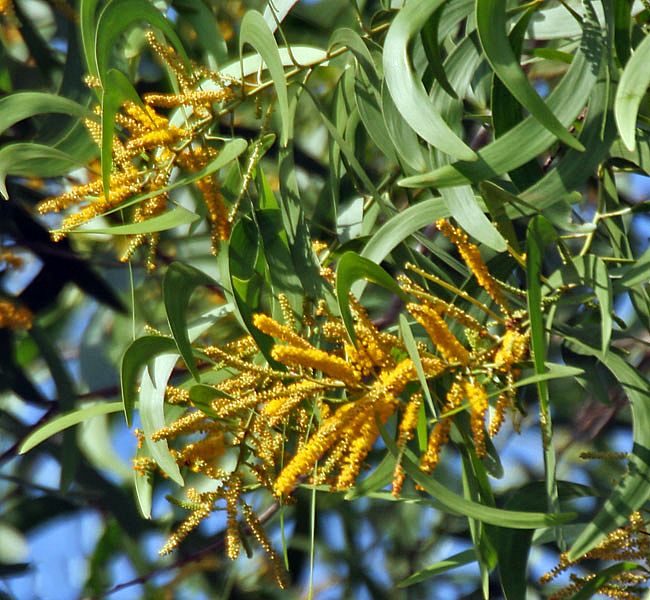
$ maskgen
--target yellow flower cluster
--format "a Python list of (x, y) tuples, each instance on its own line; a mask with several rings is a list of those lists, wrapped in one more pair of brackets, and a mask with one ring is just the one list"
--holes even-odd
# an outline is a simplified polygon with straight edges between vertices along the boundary
[[(136, 204), (131, 217), (134, 223), (141, 223), (166, 211), (170, 200), (166, 189), (174, 172), (179, 169), (191, 174), (201, 170), (218, 155), (218, 149), (210, 144), (207, 134), (216, 117), (215, 109), (233, 97), (232, 82), (197, 65), (192, 66), (191, 75), (172, 49), (162, 46), (150, 32), (147, 39), (155, 54), (168, 65), (179, 83), (180, 92), (172, 94), (146, 94), (143, 104), (125, 102), (115, 118), (117, 128), (112, 140), (112, 167), (108, 191), (104, 186), (95, 166), (91, 165), (88, 170), (90, 181), (73, 187), (60, 195), (46, 199), (37, 206), (40, 214), (64, 211), (76, 206), (76, 211), (69, 213), (62, 221), (60, 228), (52, 233), (53, 239), (61, 239), (71, 230), (139, 195), (150, 196)], [(206, 208), (207, 218), (210, 227), (213, 253), (217, 252), (221, 241), (227, 239), (230, 233), (230, 221), (217, 176), (209, 174), (195, 182)], [(132, 235), (121, 257), (124, 262), (143, 244), (148, 244), (147, 268), (154, 269), (159, 232)], [(155, 107), (167, 109), (183, 108), (184, 122), (182, 127), (172, 125), (168, 117), (157, 111)], [(102, 132), (97, 119), (86, 119), (85, 124), (96, 143), (101, 147)], [(215, 89), (201, 90), (202, 80), (207, 78), (218, 83)], [(102, 83), (92, 79), (91, 84), (97, 86)], [(96, 109), (97, 116), (101, 116), (101, 110)]]
[[(583, 562), (596, 560), (617, 563), (627, 562), (636, 563), (637, 567), (615, 574), (596, 590), (596, 595), (611, 598), (619, 598), (627, 600), (640, 600), (646, 597), (650, 580), (650, 537), (647, 530), (648, 524), (640, 512), (633, 512), (626, 525), (613, 531), (595, 548), (575, 562), (569, 561), (566, 554), (561, 555), (559, 564), (540, 578), (540, 583), (544, 585), (549, 583), (560, 574)], [(576, 596), (585, 585), (595, 578), (595, 574), (579, 575), (571, 572), (570, 577), (571, 583), (554, 592), (550, 597), (551, 600), (561, 600)]]
[[(218, 383), (202, 384), (200, 403), (194, 403), (192, 393), (171, 387), (165, 396), (176, 405), (187, 405), (187, 411), (154, 435), (153, 440), (166, 440), (176, 447), (171, 451), (178, 464), (213, 481), (213, 495), (200, 497), (188, 518), (164, 549), (171, 550), (206, 514), (208, 502), (212, 510), (225, 509), (227, 516), (226, 551), (233, 559), (239, 552), (240, 537), (247, 527), (276, 564), (277, 558), (244, 500), (245, 492), (263, 487), (280, 501), (287, 501), (299, 484), (325, 485), (336, 491), (353, 487), (380, 435), (380, 428), (396, 415), (398, 456), (393, 479), (393, 494), (399, 495), (406, 479), (401, 462), (419, 422), (430, 431), (426, 450), (420, 458), (420, 469), (430, 473), (437, 465), (453, 426), (466, 427), (453, 417), (464, 410), (470, 415), (467, 436), (479, 458), (486, 454), (486, 436), (497, 434), (506, 410), (514, 407), (514, 383), (528, 351), (528, 337), (515, 318), (502, 319), (503, 325), (481, 322), (458, 305), (436, 297), (412, 280), (403, 275), (398, 279), (403, 291), (413, 299), (404, 306), (424, 332), (413, 351), (391, 328), (380, 330), (354, 296), (349, 298), (356, 342), (352, 344), (342, 319), (323, 301), (312, 313), (296, 318), (286, 297), (278, 298), (284, 323), (262, 313), (253, 315), (251, 329), (274, 339), (266, 357), (250, 335), (221, 346), (209, 346), (199, 349), (206, 362), (201, 367), (216, 370)], [(479, 271), (485, 284), (487, 268), (479, 256), (472, 254), (467, 263), (472, 272)], [(433, 399), (444, 398), (437, 406), (423, 404), (422, 375)], [(498, 396), (488, 431), (485, 422), (490, 396)], [(335, 274), (327, 267), (321, 272), (325, 283), (335, 287)], [(460, 247), (470, 244), (458, 232), (453, 236)], [(205, 401), (207, 384), (213, 389), (212, 399)], [(452, 226), (438, 224), (446, 232)]]
[(30, 329), (32, 325), (33, 315), (31, 311), (26, 307), (17, 305), (14, 301), (4, 299), (0, 299), (0, 329), (8, 328), (13, 330)]

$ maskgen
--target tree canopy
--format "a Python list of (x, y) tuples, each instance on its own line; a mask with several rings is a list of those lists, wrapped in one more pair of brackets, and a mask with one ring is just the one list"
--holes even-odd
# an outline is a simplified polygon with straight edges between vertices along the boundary
[(0, 429), (1, 597), (86, 598), (643, 598), (650, 587), (650, 383), (650, 264), (648, 202), (650, 167), (650, 4), (631, 0), (428, 0), (223, 2), (216, 0), (0, 0)]

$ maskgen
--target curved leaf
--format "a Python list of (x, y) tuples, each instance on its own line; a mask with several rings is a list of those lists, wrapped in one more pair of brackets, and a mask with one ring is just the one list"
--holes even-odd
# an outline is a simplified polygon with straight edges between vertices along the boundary
[(63, 114), (81, 118), (97, 118), (95, 114), (84, 106), (70, 99), (53, 94), (41, 92), (19, 92), (0, 99), (0, 134), (21, 120), (40, 114), (52, 113)]
[(111, 402), (95, 404), (60, 415), (52, 419), (34, 430), (24, 439), (19, 448), (18, 453), (24, 454), (54, 435), (68, 428), (79, 424), (93, 417), (118, 412), (123, 409), (123, 402)]
[(506, 31), (506, 0), (481, 0), (476, 3), (476, 16), (477, 28), (486, 58), (500, 79), (513, 95), (524, 107), (531, 114), (547, 129), (563, 142), (576, 150), (584, 151), (584, 146), (573, 136), (566, 129), (531, 85), (520, 66), (510, 44)]
[(168, 322), (179, 352), (194, 378), (199, 382), (200, 376), (194, 358), (187, 327), (186, 314), (190, 297), (197, 287), (205, 285), (218, 285), (213, 279), (201, 271), (187, 264), (175, 262), (168, 267), (163, 280), (163, 298)]
[(635, 145), (636, 121), (640, 103), (650, 84), (650, 70), (648, 66), (650, 62), (650, 36), (645, 36), (628, 61), (618, 85), (614, 103), (614, 112), (618, 130), (623, 141), (628, 150), (634, 151)]
[(430, 144), (455, 158), (469, 161), (476, 160), (476, 155), (454, 132), (431, 103), (421, 82), (414, 72), (409, 56), (409, 46), (411, 41), (423, 28), (431, 15), (442, 5), (444, 0), (410, 0), (400, 11), (391, 24), (385, 42), (383, 52), (383, 63), (386, 82), (392, 98), (399, 111), (412, 128)]
[(127, 425), (131, 427), (133, 411), (137, 397), (138, 377), (142, 368), (156, 356), (176, 351), (176, 345), (173, 339), (159, 336), (144, 336), (133, 341), (122, 356), (120, 372), (122, 400)]
[(382, 286), (405, 300), (406, 296), (394, 279), (382, 268), (373, 262), (353, 252), (346, 252), (339, 260), (336, 273), (336, 294), (341, 317), (351, 340), (355, 343), (355, 336), (353, 320), (349, 304), (349, 295), (355, 282), (360, 279), (365, 279)]
[(633, 445), (628, 464), (628, 472), (620, 481), (595, 517), (587, 524), (570, 549), (568, 556), (569, 560), (574, 561), (595, 547), (613, 530), (624, 525), (632, 512), (639, 509), (650, 497), (650, 385), (645, 377), (641, 375), (616, 352), (612, 350), (605, 356), (596, 349), (571, 336), (566, 333), (567, 344), (573, 352), (596, 357), (611, 372), (623, 387), (630, 401), (633, 419)]
[[(251, 45), (259, 54), (266, 64), (274, 84), (276, 91), (280, 116), (282, 125), (281, 132), (281, 145), (286, 146), (290, 137), (292, 137), (292, 124), (290, 119), (286, 79), (282, 62), (276, 41), (263, 16), (258, 11), (250, 10), (245, 13), (240, 26), (239, 49), (241, 58), (243, 47), (247, 44)], [(243, 64), (242, 66), (242, 78), (243, 76)]]

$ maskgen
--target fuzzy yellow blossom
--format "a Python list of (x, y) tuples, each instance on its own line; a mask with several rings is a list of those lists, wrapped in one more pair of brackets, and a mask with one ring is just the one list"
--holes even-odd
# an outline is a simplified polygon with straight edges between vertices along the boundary
[(457, 362), (463, 365), (468, 364), (470, 356), (468, 351), (451, 332), (445, 322), (435, 310), (426, 306), (411, 303), (407, 305), (407, 309), (423, 327), (443, 357), (450, 362)]
[(478, 247), (469, 241), (467, 234), (461, 230), (451, 225), (448, 221), (441, 219), (436, 222), (436, 226), (451, 242), (455, 244), (462, 258), (470, 270), (475, 276), (479, 284), (501, 308), (506, 313), (508, 313), (508, 306), (504, 296), (498, 283), (489, 272), (487, 267), (480, 254)]
[[(418, 393), (413, 395), (405, 408), (398, 430), (397, 446), (401, 452), (406, 445), (414, 436), (414, 431), (417, 425), (422, 399), (422, 394)], [(393, 477), (391, 493), (395, 497), (399, 497), (405, 478), (405, 473), (400, 460), (398, 459), (395, 466)]]
[(279, 362), (291, 367), (300, 367), (313, 369), (324, 372), (330, 377), (344, 382), (352, 386), (359, 384), (359, 379), (357, 371), (353, 368), (343, 359), (337, 356), (331, 355), (326, 352), (312, 347), (308, 349), (289, 345), (285, 346), (280, 346), (276, 345), (272, 350), (272, 357)]
[(515, 329), (508, 329), (503, 336), (501, 343), (494, 358), (495, 367), (501, 370), (507, 371), (515, 364), (522, 361), (526, 357), (528, 350), (529, 332), (522, 333)]
[(475, 381), (468, 380), (464, 382), (464, 389), (465, 395), (469, 403), (470, 411), (471, 430), (477, 455), (481, 458), (486, 454), (484, 425), (485, 417), (488, 407), (488, 398), (486, 390), (482, 385)]
[(33, 319), (33, 313), (26, 307), (17, 305), (12, 301), (4, 299), (0, 299), (0, 329), (6, 328), (14, 330), (26, 329), (27, 330), (31, 328)]
[(282, 420), (295, 408), (307, 398), (325, 389), (326, 385), (320, 382), (306, 380), (297, 382), (288, 386), (282, 385), (266, 394), (269, 399), (264, 398), (265, 402), (262, 414), (269, 418), (271, 424), (274, 425)]
[(302, 338), (287, 326), (279, 323), (267, 315), (258, 313), (253, 316), (253, 322), (254, 326), (264, 333), (270, 336), (297, 347), (308, 349), (312, 348), (311, 344)]
[[(421, 458), (420, 465), (421, 469), (425, 472), (430, 473), (434, 470), (439, 461), (442, 447), (447, 443), (452, 423), (452, 419), (443, 415), (442, 417), (435, 425), (429, 437), (427, 449)], [(463, 392), (463, 388), (460, 383), (454, 382), (448, 392), (446, 397), (444, 409), (446, 411), (454, 409), (462, 402)]]

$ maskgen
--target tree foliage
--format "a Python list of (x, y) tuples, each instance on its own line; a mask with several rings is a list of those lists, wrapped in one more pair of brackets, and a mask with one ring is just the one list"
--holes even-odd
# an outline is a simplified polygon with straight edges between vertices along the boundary
[[(14, 580), (25, 584), (39, 566), (25, 549), (35, 531), (65, 516), (100, 515), (83, 575), (82, 594), (97, 598), (138, 587), (145, 597), (301, 597), (485, 597), (643, 597), (649, 577), (646, 505), (650, 496), (650, 387), (647, 380), (650, 317), (647, 198), (650, 157), (648, 77), (650, 6), (640, 1), (408, 0), (404, 2), (221, 2), (217, 0), (7, 0), (1, 3), (0, 191), (2, 195), (0, 425), (3, 431), (0, 531), (14, 541), (0, 559), (9, 598)], [(115, 557), (126, 557), (132, 577), (115, 574)], [(60, 472), (56, 484), (42, 474), (54, 465)], [(146, 547), (153, 534), (161, 559)]]

